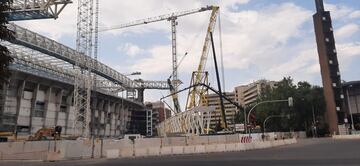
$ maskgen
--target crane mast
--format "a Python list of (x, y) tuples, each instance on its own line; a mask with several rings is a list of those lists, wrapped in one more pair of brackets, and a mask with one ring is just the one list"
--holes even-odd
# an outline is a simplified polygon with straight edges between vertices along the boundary
[(164, 21), (166, 20), (171, 22), (172, 46), (172, 81), (170, 81), (170, 90), (173, 95), (172, 98), (173, 98), (174, 108), (177, 113), (181, 112), (181, 110), (178, 99), (178, 95), (174, 92), (178, 92), (178, 87), (181, 83), (181, 82), (178, 78), (178, 72), (177, 51), (177, 43), (176, 34), (177, 18), (205, 11), (212, 10), (219, 7), (209, 6), (205, 6), (207, 7), (203, 7), (195, 9), (167, 14), (149, 18), (137, 20), (127, 23), (112, 27), (99, 30), (99, 32), (101, 32), (119, 29), (136, 26), (139, 25), (147, 24), (155, 22)]
[[(74, 67), (76, 72), (75, 76), (74, 89), (74, 106), (76, 110), (75, 120), (74, 124), (74, 134), (80, 136), (85, 137), (89, 137), (90, 130), (90, 126), (89, 126), (91, 118), (90, 101), (92, 84), (93, 80), (91, 78), (91, 62), (86, 62), (84, 69), (80, 67), (78, 69), (77, 67), (81, 61), (80, 56), (76, 56), (78, 57), (75, 61), (75, 65)], [(93, 16), (93, 0), (79, 0), (78, 3), (77, 29), (76, 50), (78, 55), (83, 54), (92, 57), (93, 53)]]
[[(211, 38), (210, 33), (212, 33), (215, 27), (218, 11), (219, 13), (219, 7), (217, 6), (213, 6), (211, 10), (212, 10), (205, 40), (202, 51), (202, 55), (201, 55), (199, 64), (197, 70), (193, 72), (191, 81), (190, 86), (195, 85), (201, 83), (207, 83), (208, 79), (207, 78), (207, 72), (205, 72), (205, 67), (209, 50), (209, 45)], [(207, 92), (207, 90), (200, 87), (195, 87), (194, 87), (190, 89), (189, 90), (186, 107), (187, 110), (193, 109), (191, 108), (207, 103), (205, 96)]]

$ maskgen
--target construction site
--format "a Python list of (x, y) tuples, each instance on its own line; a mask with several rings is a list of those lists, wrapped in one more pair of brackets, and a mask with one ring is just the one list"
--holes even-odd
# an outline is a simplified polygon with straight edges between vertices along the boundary
[[(236, 87), (233, 92), (227, 92), (225, 86), (220, 14), (222, 9), (218, 6), (210, 5), (183, 11), (173, 11), (160, 15), (107, 26), (100, 24), (100, 7), (104, 1), (96, 0), (13, 0), (9, 10), (5, 12), (8, 16), (7, 28), (14, 33), (14, 40), (2, 40), (1, 44), (9, 49), (13, 61), (10, 65), (11, 77), (0, 88), (0, 140), (11, 144), (0, 144), (0, 149), (12, 149), (7, 152), (0, 150), (0, 160), (13, 159), (57, 160), (106, 157), (110, 158), (202, 153), (237, 151), (266, 148), (296, 143), (296, 138), (306, 137), (303, 131), (275, 132), (266, 136), (260, 132), (254, 133), (260, 127), (256, 125), (256, 117), (248, 112), (244, 111), (244, 106), (256, 102), (264, 86), (276, 87), (276, 82), (263, 80), (244, 86)], [(130, 77), (142, 73), (136, 72), (128, 74), (102, 62), (102, 54), (99, 50), (99, 45), (102, 41), (99, 35), (127, 28), (139, 27), (159, 22), (167, 22), (171, 33), (171, 60), (167, 64), (172, 66), (166, 77), (156, 81)], [(191, 75), (186, 76), (191, 82), (185, 82), (179, 78), (181, 65), (187, 61), (187, 51), (184, 56), (179, 56), (178, 40), (178, 19), (184, 17), (194, 17), (199, 13), (208, 13), (206, 20), (206, 29), (201, 30), (202, 37), (201, 52)], [(62, 17), (63, 12), (71, 5), (77, 6), (77, 13), (73, 13), (76, 24), (76, 38), (75, 45), (65, 45), (44, 35), (16, 24), (22, 21), (30, 22), (34, 20), (47, 19), (49, 23)], [(336, 78), (332, 76), (333, 71), (329, 71), (329, 86), (324, 81), (325, 93), (332, 93), (325, 100), (334, 102), (328, 107), (329, 113), (330, 131), (337, 134), (346, 129), (346, 122), (341, 122), (347, 115), (343, 104), (344, 94), (341, 87), (331, 86), (331, 82), (341, 82), (339, 71)], [(161, 91), (162, 97), (154, 101), (146, 101), (148, 91)], [(292, 96), (274, 101), (286, 103), (287, 107), (291, 108), (294, 102)], [(321, 0), (316, 0), (318, 13), (324, 12)], [(237, 114), (244, 114), (242, 125), (235, 122)], [(186, 102), (179, 101), (179, 95), (186, 96)], [(322, 71), (323, 79), (327, 80), (326, 71)], [(320, 31), (316, 31), (318, 37), (323, 37)], [(358, 87), (358, 83), (350, 86)], [(240, 102), (240, 92), (243, 96)], [(338, 71), (338, 67), (332, 70)], [(341, 117), (338, 121), (335, 117)]]
[[(15, 139), (25, 138), (51, 129), (57, 126), (62, 129), (61, 136), (88, 138), (92, 136), (97, 137), (105, 137), (120, 138), (130, 131), (129, 126), (134, 127), (137, 133), (146, 136), (159, 135), (152, 132), (156, 127), (161, 136), (173, 133), (188, 135), (194, 135), (207, 134), (210, 130), (211, 115), (216, 109), (211, 107), (205, 108), (208, 104), (206, 97), (210, 88), (216, 93), (221, 94), (221, 89), (215, 90), (209, 86), (208, 73), (205, 69), (207, 59), (213, 51), (216, 64), (215, 50), (210, 51), (211, 48), (215, 49), (212, 37), (217, 22), (219, 7), (215, 6), (210, 6), (138, 20), (108, 28), (99, 29), (98, 25), (99, 3), (87, 0), (80, 0), (78, 6), (76, 49), (71, 48), (20, 26), (16, 25), (16, 21), (38, 19), (55, 19), (61, 16), (61, 11), (66, 9), (66, 5), (77, 5), (68, 0), (50, 1), (16, 1), (11, 5), (12, 10), (9, 14), (9, 29), (15, 32), (16, 40), (3, 42), (10, 50), (15, 62), (10, 67), (13, 73), (9, 83), (2, 88), (4, 94), (1, 121), (1, 129), (14, 135)], [(168, 20), (171, 24), (172, 44), (172, 71), (169, 78), (158, 81), (137, 79), (133, 80), (108, 66), (98, 61), (98, 54), (97, 47), (99, 33), (151, 23)], [(207, 29), (203, 30), (206, 35), (204, 42), (201, 58), (198, 66), (193, 73), (188, 91), (186, 106), (180, 106), (178, 99), (179, 87), (182, 82), (178, 78), (178, 61), (176, 35), (177, 18), (201, 12), (211, 12)], [(168, 97), (172, 98), (172, 103), (166, 103), (171, 111), (164, 123), (158, 126), (151, 125), (153, 114), (144, 106), (144, 93), (146, 89), (168, 90)], [(217, 116), (222, 117), (222, 128), (230, 131), (231, 120), (225, 121), (225, 112), (219, 112)], [(230, 102), (234, 103), (238, 110), (240, 105), (224, 97)], [(218, 80), (219, 76), (218, 68), (216, 68)]]

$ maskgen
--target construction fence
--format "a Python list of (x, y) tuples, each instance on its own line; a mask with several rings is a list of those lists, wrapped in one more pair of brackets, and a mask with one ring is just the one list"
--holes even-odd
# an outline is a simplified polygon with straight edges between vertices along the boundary
[(41, 141), (21, 142), (8, 142), (0, 143), (0, 160), (42, 160), (46, 161), (57, 160), (82, 159), (91, 158), (100, 158), (104, 157), (111, 158), (156, 156), (163, 155), (176, 155), (181, 154), (204, 153), (218, 152), (235, 151), (254, 149), (265, 148), (286, 144), (295, 143), (297, 139), (290, 139), (290, 137), (282, 137), (282, 139), (272, 140), (263, 140), (262, 134), (253, 134), (250, 136), (247, 134), (234, 134), (230, 135), (197, 136), (191, 137), (175, 137), (153, 138), (145, 138), (132, 140), (128, 139), (114, 140), (110, 139), (80, 140)]

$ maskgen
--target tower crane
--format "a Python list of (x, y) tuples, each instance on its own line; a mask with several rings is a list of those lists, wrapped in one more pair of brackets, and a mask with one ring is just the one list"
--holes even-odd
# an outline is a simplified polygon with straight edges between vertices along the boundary
[(178, 79), (178, 70), (177, 72), (178, 66), (177, 57), (176, 36), (176, 32), (177, 18), (193, 14), (210, 10), (214, 10), (214, 8), (219, 8), (215, 6), (205, 6), (207, 7), (203, 7), (195, 9), (167, 14), (149, 18), (137, 20), (127, 23), (116, 26), (110, 27), (111, 28), (100, 29), (99, 32), (109, 31), (112, 30), (121, 29), (129, 27), (157, 22), (166, 20), (171, 22), (172, 42), (172, 75), (169, 77), (172, 77), (172, 81), (167, 81), (171, 84), (170, 87), (171, 94), (175, 94), (172, 96), (175, 110), (177, 113), (181, 112), (177, 94), (175, 93), (178, 89), (178, 85), (182, 82)]

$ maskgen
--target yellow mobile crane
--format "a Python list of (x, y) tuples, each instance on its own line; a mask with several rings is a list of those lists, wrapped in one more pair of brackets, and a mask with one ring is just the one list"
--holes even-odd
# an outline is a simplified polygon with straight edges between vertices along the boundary
[(102, 32), (112, 30), (121, 29), (129, 27), (157, 22), (166, 20), (171, 22), (172, 40), (172, 68), (173, 70), (169, 80), (172, 76), (172, 80), (167, 82), (169, 82), (171, 94), (173, 94), (172, 99), (173, 97), (174, 108), (177, 113), (181, 112), (181, 110), (178, 99), (178, 95), (176, 93), (178, 89), (178, 85), (182, 82), (178, 79), (178, 71), (177, 73), (178, 65), (177, 59), (176, 38), (176, 25), (178, 24), (176, 20), (179, 17), (185, 16), (214, 9), (219, 7), (211, 6), (205, 6), (207, 7), (203, 7), (195, 9), (167, 14), (149, 18), (138, 20), (112, 27), (99, 30), (99, 32)]
[[(207, 85), (208, 80), (207, 75), (208, 77), (208, 74), (205, 70), (205, 65), (207, 60), (211, 39), (210, 32), (213, 32), (216, 23), (217, 15), (219, 11), (219, 7), (215, 6), (212, 9), (210, 20), (208, 27), (206, 36), (202, 51), (202, 55), (201, 55), (199, 64), (197, 70), (193, 72), (191, 81), (190, 86), (195, 85), (201, 83), (206, 83)], [(205, 98), (205, 94), (206, 92), (198, 87), (194, 87), (189, 90), (186, 107), (187, 111), (188, 110), (196, 106), (203, 104), (201, 103), (206, 104), (207, 102)]]
[[(191, 89), (190, 87), (188, 94), (186, 109), (189, 110), (197, 106), (203, 105), (207, 105), (208, 100), (207, 102), (206, 96), (207, 92), (207, 88), (203, 86), (194, 86), (202, 83), (208, 85), (208, 74), (205, 70), (205, 67), (208, 55), (210, 42), (214, 42), (212, 40), (212, 34), (214, 30), (217, 18), (217, 16), (219, 12), (219, 7), (215, 6), (213, 6), (209, 24), (208, 27), (206, 36), (202, 51), (202, 54), (200, 58), (200, 62), (196, 71), (193, 72), (192, 77), (190, 84)], [(222, 128), (223, 126), (226, 130), (227, 126), (224, 109), (223, 107), (223, 103), (221, 103)], [(218, 83), (219, 85), (219, 81), (218, 79)], [(219, 88), (220, 92), (221, 94), (221, 91)], [(222, 98), (220, 101), (222, 102)], [(215, 59), (215, 54), (214, 57)], [(222, 97), (221, 95), (219, 96)]]

